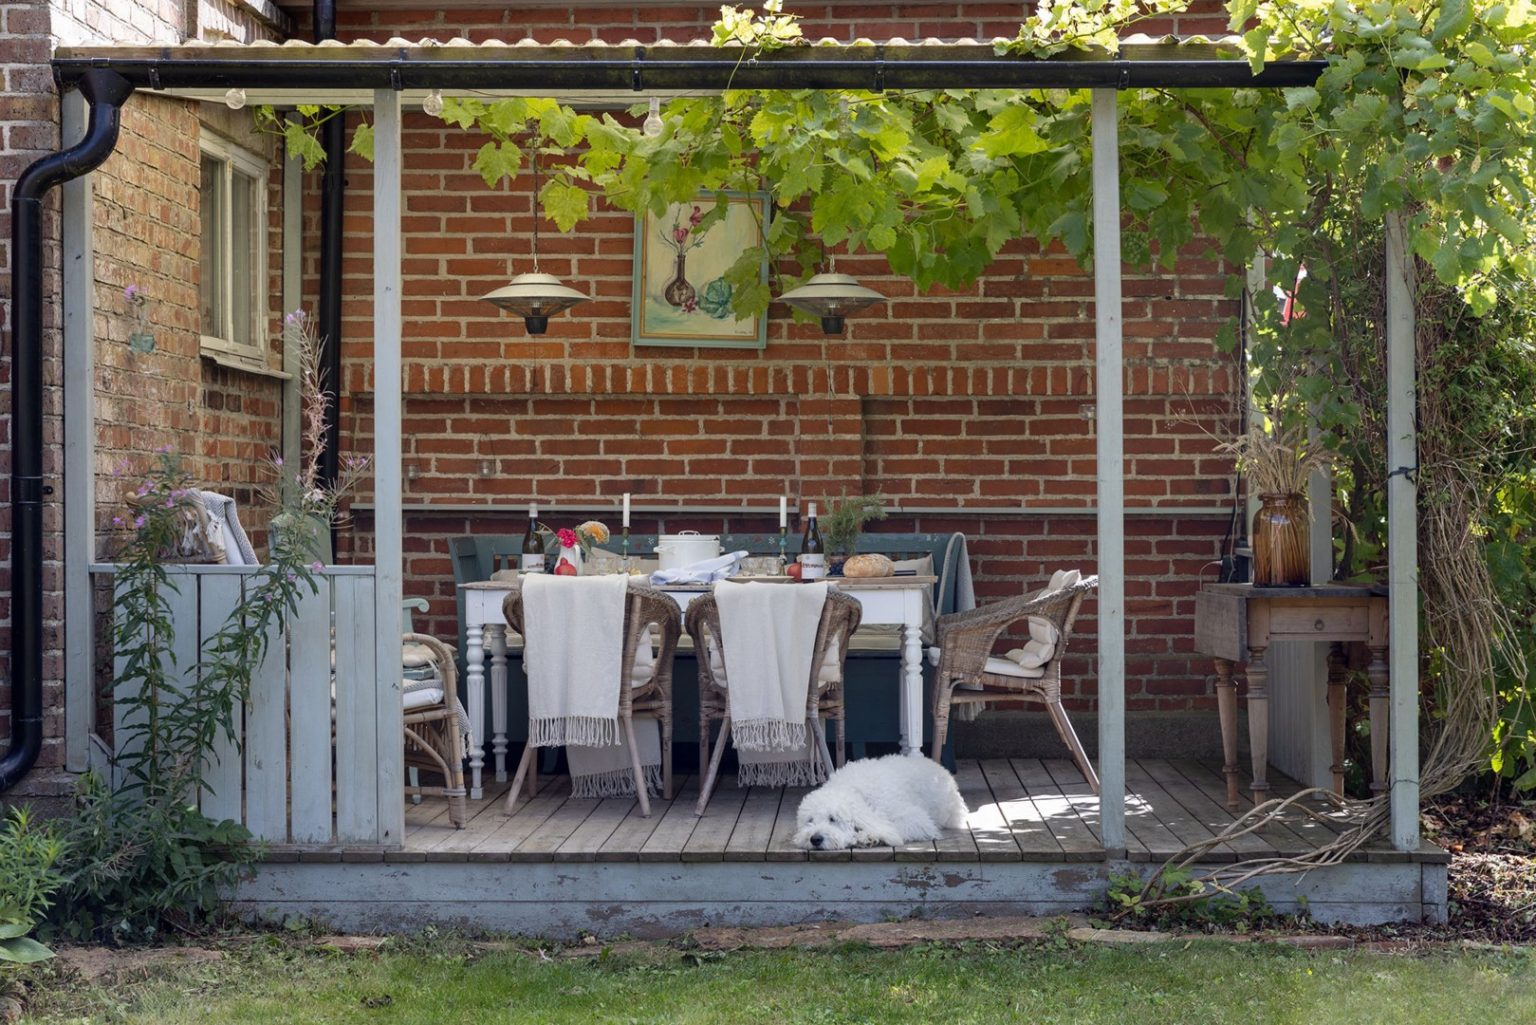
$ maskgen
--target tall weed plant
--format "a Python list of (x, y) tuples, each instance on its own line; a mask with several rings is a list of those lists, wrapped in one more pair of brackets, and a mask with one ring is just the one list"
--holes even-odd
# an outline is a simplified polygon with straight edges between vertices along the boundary
[(364, 460), (348, 459), (339, 480), (328, 486), (318, 468), (328, 398), (319, 386), (318, 340), (302, 311), (287, 316), (285, 341), (300, 353), (307, 460), (293, 469), (275, 457), (268, 504), (275, 512), (267, 562), (242, 579), (241, 600), (218, 630), (204, 642), (196, 665), (179, 664), (176, 646), (171, 598), (183, 585), (166, 566), (182, 550), (189, 510), (198, 500), (191, 481), (169, 449), (161, 450), (149, 475), (129, 493), (129, 511), (113, 520), (125, 532), (114, 582), (112, 635), (118, 668), (111, 687), (118, 714), (114, 784), (89, 774), (79, 789), (76, 814), (62, 827), (62, 882), (48, 918), (52, 929), (74, 940), (150, 941), (168, 927), (191, 930), (217, 913), (224, 895), (260, 853), (243, 824), (209, 819), (197, 807), (213, 747), (221, 738), (239, 744), (236, 724), (249, 697), (253, 674), (266, 657), (283, 657), (274, 647), (305, 593), (317, 593), (321, 559), (340, 499), (366, 469)]

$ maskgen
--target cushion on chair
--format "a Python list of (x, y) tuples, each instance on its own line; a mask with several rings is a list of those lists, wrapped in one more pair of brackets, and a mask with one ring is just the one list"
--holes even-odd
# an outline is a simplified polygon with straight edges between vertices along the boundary
[(987, 660), (985, 667), (986, 673), (1025, 679), (1039, 679), (1044, 677), (1045, 669), (1038, 667), (1027, 667), (1018, 663), (1010, 658), (991, 656)]
[(1032, 639), (1022, 647), (1009, 650), (1005, 653), (1005, 657), (1025, 668), (1041, 668), (1053, 658), (1057, 649), (1054, 643)]
[(403, 695), (403, 708), (407, 711), (438, 704), (443, 701), (444, 691), (440, 688), (423, 688), (416, 690), (406, 691)]

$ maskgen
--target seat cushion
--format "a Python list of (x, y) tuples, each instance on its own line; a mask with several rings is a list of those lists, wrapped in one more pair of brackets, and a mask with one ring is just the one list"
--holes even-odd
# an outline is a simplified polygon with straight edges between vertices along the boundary
[(409, 711), (442, 703), (444, 696), (444, 691), (439, 686), (408, 691), (403, 694), (403, 709)]
[(1005, 657), (1023, 667), (1032, 669), (1044, 667), (1054, 656), (1057, 644), (1040, 640), (1032, 639), (1022, 647), (1011, 649), (1005, 653)]
[(1045, 669), (1038, 667), (1026, 667), (1011, 659), (1003, 657), (992, 656), (987, 659), (985, 666), (985, 673), (1025, 679), (1039, 679), (1045, 677)]

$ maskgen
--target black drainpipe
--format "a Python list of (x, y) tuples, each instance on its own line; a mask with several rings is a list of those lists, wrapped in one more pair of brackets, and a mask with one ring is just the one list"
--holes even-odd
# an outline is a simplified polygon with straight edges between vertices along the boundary
[(42, 741), (43, 555), (42, 533), (43, 471), (42, 407), (43, 199), (50, 188), (81, 176), (100, 166), (112, 154), (119, 134), (121, 106), (133, 92), (132, 84), (114, 71), (93, 68), (82, 75), (78, 88), (91, 106), (85, 137), (76, 145), (38, 159), (23, 172), (13, 188), (11, 264), (12, 362), (11, 371), (12, 447), (11, 636), (10, 641), (11, 727), (10, 746), (0, 764), (0, 793), (10, 789), (34, 766)]
[[(331, 395), (325, 426), (325, 438), (320, 467), (323, 480), (334, 484), (339, 469), (339, 413), (342, 388), (341, 367), (341, 307), (345, 140), (344, 116), (338, 114), (321, 125), (321, 140), (325, 155), (322, 183), (318, 314), (322, 348), (320, 366), (322, 388)], [(335, 38), (336, 12), (334, 0), (314, 0), (314, 42)], [(337, 529), (333, 524), (331, 551), (335, 551)]]

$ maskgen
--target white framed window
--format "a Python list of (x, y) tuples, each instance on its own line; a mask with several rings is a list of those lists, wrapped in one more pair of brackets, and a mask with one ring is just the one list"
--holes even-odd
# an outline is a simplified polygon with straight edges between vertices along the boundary
[(200, 198), (201, 220), (199, 243), (200, 282), (199, 289), (201, 348), (212, 355), (265, 365), (268, 307), (267, 302), (266, 256), (267, 248), (267, 163), (259, 157), (204, 130), (200, 140)]

